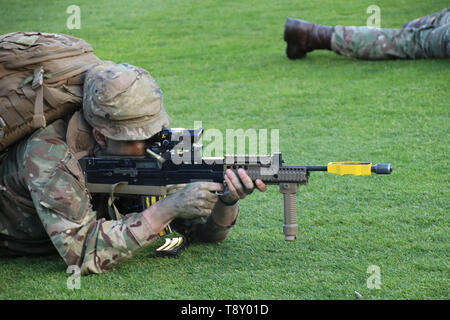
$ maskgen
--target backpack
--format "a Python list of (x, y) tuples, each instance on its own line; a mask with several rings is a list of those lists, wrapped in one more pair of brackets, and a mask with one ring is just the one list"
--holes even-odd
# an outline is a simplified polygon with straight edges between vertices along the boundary
[(83, 84), (86, 71), (92, 66), (101, 61), (94, 55), (92, 46), (81, 39), (66, 35), (35, 32), (16, 32), (0, 36), (0, 153), (35, 130), (42, 127), (73, 112), (81, 107), (83, 98)]

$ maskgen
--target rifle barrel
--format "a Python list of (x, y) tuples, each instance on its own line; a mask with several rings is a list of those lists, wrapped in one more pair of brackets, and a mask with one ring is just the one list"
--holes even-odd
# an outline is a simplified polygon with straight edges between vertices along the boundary
[(304, 167), (308, 170), (306, 171), (325, 171), (326, 173), (327, 169), (327, 166), (306, 166)]

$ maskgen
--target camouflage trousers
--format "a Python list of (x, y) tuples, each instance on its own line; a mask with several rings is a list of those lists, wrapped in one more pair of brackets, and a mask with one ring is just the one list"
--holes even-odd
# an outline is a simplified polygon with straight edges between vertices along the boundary
[(432, 58), (450, 58), (450, 8), (447, 8), (442, 11), (405, 23), (402, 29), (394, 29), (347, 26), (336, 26), (331, 42), (332, 50), (341, 55), (348, 56), (360, 59), (374, 60), (383, 59), (409, 59)]

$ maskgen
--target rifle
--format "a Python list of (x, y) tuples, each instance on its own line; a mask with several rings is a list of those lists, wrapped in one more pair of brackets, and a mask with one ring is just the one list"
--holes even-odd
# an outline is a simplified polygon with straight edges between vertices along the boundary
[[(332, 162), (325, 166), (293, 166), (284, 165), (281, 153), (274, 153), (270, 155), (255, 155), (215, 157), (202, 157), (198, 155), (199, 148), (193, 144), (201, 137), (202, 129), (191, 130), (177, 129), (164, 129), (150, 139), (151, 147), (147, 149), (148, 157), (87, 157), (80, 159), (88, 189), (91, 193), (130, 194), (143, 196), (167, 194), (167, 185), (188, 183), (198, 181), (208, 181), (224, 183), (224, 173), (228, 168), (236, 172), (240, 168), (244, 168), (252, 180), (260, 179), (267, 185), (279, 185), (279, 189), (284, 198), (284, 221), (283, 230), (286, 242), (296, 240), (298, 229), (296, 211), (296, 195), (298, 191), (298, 186), (308, 184), (310, 172), (321, 171), (343, 175), (349, 174), (353, 175), (388, 174), (392, 172), (391, 164), (380, 164), (374, 165), (368, 162)], [(185, 149), (176, 149), (183, 140)], [(188, 150), (189, 156), (185, 156)], [(186, 151), (186, 142), (188, 146)]]

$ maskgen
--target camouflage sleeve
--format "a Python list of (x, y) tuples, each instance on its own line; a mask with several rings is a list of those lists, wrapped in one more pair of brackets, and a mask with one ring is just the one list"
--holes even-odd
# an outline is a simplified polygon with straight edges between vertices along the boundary
[(77, 161), (68, 150), (67, 146), (62, 140), (53, 138), (51, 139), (32, 139), (28, 144), (24, 164), (27, 169), (28, 176), (26, 179), (36, 211), (54, 245), (59, 253), (68, 265), (78, 265), (81, 269), (81, 274), (100, 273), (108, 272), (117, 264), (129, 258), (139, 249), (149, 244), (158, 237), (145, 217), (140, 213), (131, 214), (122, 220), (108, 221), (104, 219), (97, 220), (96, 212), (92, 210), (90, 194), (86, 189), (81, 169)]
[(178, 232), (186, 237), (190, 242), (194, 241), (205, 242), (219, 242), (225, 240), (236, 222), (239, 214), (239, 206), (240, 205), (236, 204), (236, 208), (237, 212), (236, 218), (230, 225), (226, 226), (222, 226), (216, 223), (212, 217), (212, 215), (207, 216), (189, 220), (187, 219), (177, 219), (173, 221), (170, 225)]

